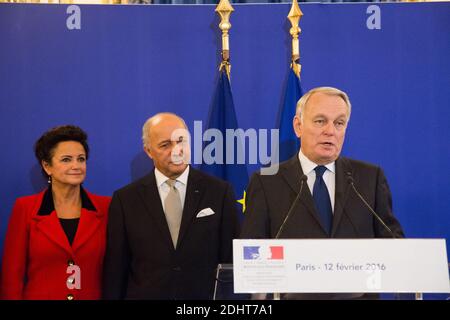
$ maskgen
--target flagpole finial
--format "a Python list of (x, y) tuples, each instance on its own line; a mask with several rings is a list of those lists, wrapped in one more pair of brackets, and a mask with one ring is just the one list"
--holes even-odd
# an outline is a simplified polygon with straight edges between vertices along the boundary
[(299, 27), (299, 23), (301, 18), (303, 14), (298, 4), (297, 0), (293, 0), (291, 8), (289, 14), (287, 16), (291, 24), (290, 33), (292, 37), (292, 59), (291, 66), (294, 71), (298, 77), (300, 77), (301, 67), (299, 63), (300, 56), (299, 47), (299, 35), (301, 31)]
[(222, 62), (220, 66), (220, 70), (224, 67), (229, 78), (231, 66), (229, 61), (230, 61), (229, 37), (229, 31), (231, 27), (231, 24), (229, 20), (231, 14), (234, 10), (229, 1), (230, 0), (220, 0), (220, 1), (215, 10), (220, 16), (221, 20), (219, 27), (222, 32)]

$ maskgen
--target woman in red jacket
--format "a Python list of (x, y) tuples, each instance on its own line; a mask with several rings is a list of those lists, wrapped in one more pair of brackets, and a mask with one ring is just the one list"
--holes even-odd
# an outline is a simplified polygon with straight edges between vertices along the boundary
[(18, 198), (15, 203), (6, 234), (1, 277), (1, 298), (6, 299), (99, 299), (101, 295), (102, 266), (105, 247), (107, 216), (110, 198), (91, 194), (81, 186), (86, 176), (86, 163), (89, 153), (86, 133), (77, 126), (66, 125), (54, 128), (45, 133), (35, 144), (35, 154), (48, 180), (49, 185), (47, 189), (35, 195)]

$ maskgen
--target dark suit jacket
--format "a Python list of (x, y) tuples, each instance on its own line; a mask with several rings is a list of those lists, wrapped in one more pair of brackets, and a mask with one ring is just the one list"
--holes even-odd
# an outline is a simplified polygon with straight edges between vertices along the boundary
[[(347, 172), (351, 173), (356, 188), (390, 228), (397, 237), (403, 237), (403, 233), (400, 225), (392, 213), (392, 205), (391, 194), (385, 176), (380, 168), (366, 163), (342, 157), (336, 159), (335, 203), (331, 236), (327, 234), (316, 211), (311, 193), (305, 181), (303, 190), (298, 202), (285, 226), (280, 238), (390, 238), (391, 236), (385, 228), (378, 222), (353, 191), (346, 178)], [(284, 219), (300, 188), (300, 177), (304, 175), (297, 155), (287, 161), (280, 164), (278, 173), (274, 175), (262, 175), (258, 173), (253, 175), (247, 189), (245, 218), (242, 228), (241, 238), (274, 238)]]
[[(107, 246), (104, 264), (103, 295), (105, 299), (212, 299), (215, 280), (215, 270), (218, 263), (232, 262), (232, 239), (238, 237), (238, 227), (235, 200), (231, 186), (225, 182), (207, 175), (191, 167), (188, 178), (184, 207), (177, 248), (174, 249), (166, 221), (156, 183), (154, 172), (114, 193), (110, 209)], [(204, 208), (211, 208), (215, 214), (199, 218), (195, 216)]]
[[(298, 202), (294, 208), (279, 238), (392, 238), (390, 234), (376, 219), (357, 196), (347, 181), (347, 173), (351, 173), (356, 188), (397, 237), (404, 237), (403, 232), (399, 223), (393, 215), (391, 195), (386, 179), (381, 169), (370, 164), (346, 158), (341, 156), (336, 162), (335, 202), (332, 229), (330, 236), (323, 227), (319, 215), (316, 210), (310, 190), (305, 182)], [(244, 239), (259, 238), (274, 238), (300, 189), (300, 178), (303, 173), (297, 154), (289, 160), (280, 164), (278, 173), (274, 175), (263, 175), (256, 173), (252, 176), (247, 191), (245, 216), (240, 237)], [(330, 295), (312, 295), (308, 296), (297, 296), (301, 298), (330, 298), (335, 297)], [(346, 297), (340, 295), (336, 297)]]
[[(81, 194), (83, 207), (75, 237), (71, 246), (54, 209), (52, 191), (48, 189), (34, 195), (18, 198), (15, 203), (6, 234), (2, 266), (1, 299), (66, 299), (69, 294), (75, 299), (101, 299), (101, 291), (102, 265), (105, 250), (107, 217), (110, 198), (92, 194), (82, 189)], [(67, 289), (67, 279), (70, 274), (66, 273), (69, 261), (79, 266), (80, 270), (81, 289)]]

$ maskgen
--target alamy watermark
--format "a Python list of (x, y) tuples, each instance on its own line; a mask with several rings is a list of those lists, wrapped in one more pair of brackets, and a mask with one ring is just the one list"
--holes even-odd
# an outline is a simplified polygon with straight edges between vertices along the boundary
[(366, 13), (371, 15), (367, 18), (366, 23), (366, 25), (369, 30), (380, 30), (381, 28), (381, 10), (379, 6), (377, 5), (369, 5), (366, 10)]
[[(178, 163), (183, 162), (189, 164), (191, 163), (200, 165), (204, 163), (209, 165), (218, 164), (225, 164), (229, 165), (240, 164), (259, 164), (266, 167), (261, 168), (261, 174), (266, 175), (272, 175), (278, 173), (279, 157), (279, 129), (256, 129), (252, 128), (245, 130), (240, 128), (234, 129), (226, 129), (224, 133), (218, 129), (214, 128), (210, 128), (204, 131), (202, 121), (194, 121), (194, 128), (192, 138), (190, 132), (186, 129), (177, 129), (172, 132), (171, 140), (179, 142), (172, 150), (171, 156), (174, 163)], [(191, 157), (191, 145), (194, 149)]]
[(81, 10), (79, 6), (75, 5), (71, 5), (67, 7), (66, 12), (69, 15), (66, 20), (66, 26), (68, 30), (80, 30), (81, 28)]

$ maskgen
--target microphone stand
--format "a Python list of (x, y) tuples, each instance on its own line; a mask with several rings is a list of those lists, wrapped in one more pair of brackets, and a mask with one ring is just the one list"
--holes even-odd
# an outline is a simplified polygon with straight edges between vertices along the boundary
[[(301, 182), (300, 189), (296, 197), (288, 211), (284, 220), (283, 221), (276, 234), (275, 239), (278, 239), (281, 234), (288, 219), (293, 211), (294, 208), (299, 199), (302, 192), (304, 183), (307, 179), (307, 175), (303, 175), (300, 179)], [(281, 300), (280, 297), (280, 293), (273, 293), (273, 300)]]

